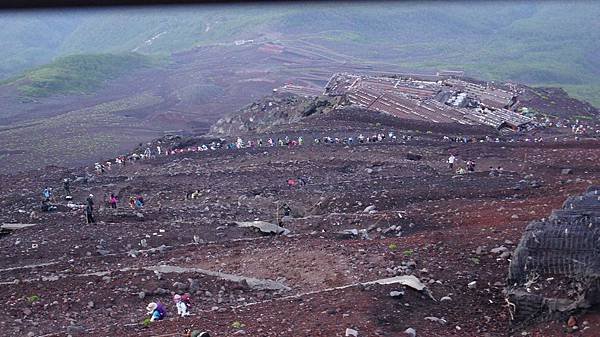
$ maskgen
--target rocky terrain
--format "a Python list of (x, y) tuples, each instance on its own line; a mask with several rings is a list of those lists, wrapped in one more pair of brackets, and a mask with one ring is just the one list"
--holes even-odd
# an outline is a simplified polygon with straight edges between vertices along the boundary
[[(302, 145), (229, 148), (223, 146), (209, 151), (191, 151), (130, 162), (98, 174), (89, 167), (69, 168), (53, 167), (1, 176), (0, 221), (4, 229), (0, 237), (0, 301), (5, 313), (0, 320), (0, 328), (6, 336), (181, 336), (184, 329), (192, 327), (209, 331), (215, 336), (453, 336), (564, 336), (567, 320), (512, 321), (504, 293), (511, 255), (529, 222), (546, 217), (570, 195), (583, 193), (588, 186), (600, 183), (600, 146), (593, 134), (577, 138), (566, 128), (537, 129), (534, 137), (545, 137), (544, 142), (533, 142), (531, 134), (500, 135), (493, 128), (404, 120), (357, 108), (334, 109), (295, 119), (297, 106), (309, 107), (319, 101), (287, 96), (276, 103), (281, 113), (278, 118), (292, 123), (245, 125), (234, 117), (222, 144), (243, 140), (303, 138)], [(193, 149), (202, 144), (221, 142), (220, 138), (192, 137), (166, 137), (155, 142), (170, 150)], [(592, 310), (574, 312), (581, 326), (576, 335), (591, 336), (600, 328), (600, 316)], [(148, 301), (164, 302), (169, 312), (165, 320), (143, 325)], [(171, 295), (186, 292), (192, 293), (192, 317), (178, 318)], [(460, 168), (470, 159), (477, 163), (474, 173), (459, 174), (448, 168), (446, 161), (450, 153), (457, 155)], [(97, 224), (86, 224), (82, 206), (89, 193), (95, 195)], [(58, 208), (50, 212), (40, 212), (41, 192), (46, 185), (55, 188), (52, 203)], [(325, 138), (356, 139), (361, 134), (370, 137), (379, 133), (387, 136), (380, 142), (313, 142)], [(284, 234), (264, 233), (255, 220), (282, 226)], [(147, 201), (142, 209), (129, 209), (127, 198), (140, 194)], [(62, 179), (71, 177), (72, 204), (63, 199)], [(116, 210), (106, 207), (108, 193), (115, 193), (121, 199)], [(257, 111), (274, 98), (269, 98), (248, 108)], [(498, 175), (491, 175), (489, 168), (503, 167)], [(451, 142), (448, 138), (471, 139), (467, 142)], [(286, 104), (290, 99), (302, 104)]]
[(340, 96), (336, 97), (323, 96), (311, 97), (302, 97), (297, 95), (286, 93), (276, 94), (265, 97), (241, 109), (241, 110), (219, 119), (210, 129), (210, 134), (220, 135), (233, 135), (250, 132), (263, 132), (271, 128), (276, 128), (283, 124), (288, 124), (300, 121), (306, 117), (316, 114), (328, 113), (346, 101), (345, 97)]

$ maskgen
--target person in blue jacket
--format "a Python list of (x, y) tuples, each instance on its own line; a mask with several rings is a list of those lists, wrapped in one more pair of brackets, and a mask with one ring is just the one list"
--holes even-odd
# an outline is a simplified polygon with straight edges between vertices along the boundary
[(166, 315), (166, 310), (163, 304), (161, 303), (152, 302), (150, 303), (149, 303), (146, 309), (147, 309), (149, 315), (151, 315), (150, 321), (151, 319), (152, 323), (153, 321), (162, 320)]

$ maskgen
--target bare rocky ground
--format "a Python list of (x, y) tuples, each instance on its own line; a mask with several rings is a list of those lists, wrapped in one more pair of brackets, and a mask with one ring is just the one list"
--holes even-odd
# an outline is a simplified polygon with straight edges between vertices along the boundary
[[(444, 135), (496, 136), (492, 130), (404, 121), (353, 109), (312, 116), (295, 124), (281, 125), (260, 135), (241, 135), (246, 139), (303, 135), (305, 146), (206, 151), (156, 158), (114, 169), (87, 182), (72, 184), (74, 201), (80, 204), (92, 192), (100, 206), (97, 225), (86, 225), (81, 211), (67, 209), (60, 186), (62, 178), (83, 175), (84, 168), (70, 169), (51, 167), (0, 178), (0, 222), (36, 224), (0, 237), (0, 300), (4, 314), (0, 319), (0, 330), (7, 336), (63, 336), (67, 335), (124, 336), (178, 336), (189, 326), (211, 331), (213, 336), (344, 336), (347, 328), (358, 330), (358, 336), (403, 336), (406, 328), (414, 328), (418, 336), (564, 336), (564, 321), (541, 322), (527, 326), (511, 324), (503, 294), (510, 256), (491, 252), (501, 246), (514, 249), (528, 221), (545, 217), (570, 195), (580, 193), (590, 184), (600, 184), (600, 147), (597, 139), (568, 140), (540, 143), (453, 143), (441, 140)], [(314, 137), (364, 135), (390, 131), (415, 137), (411, 140), (351, 145), (311, 143)], [(269, 236), (234, 225), (234, 221), (280, 221), (291, 233), (286, 236)], [(417, 276), (432, 295), (399, 285), (368, 285), (364, 283), (407, 273)], [(458, 153), (461, 160), (476, 160), (477, 172), (456, 176), (444, 163), (450, 151)], [(168, 319), (143, 327), (146, 303), (155, 300), (168, 304)], [(192, 317), (178, 318), (171, 297), (176, 291), (193, 293)], [(54, 186), (58, 210), (49, 214), (38, 212), (41, 191), (45, 185)], [(600, 316), (589, 311), (576, 317), (591, 327), (577, 334), (592, 337), (600, 328)], [(128, 208), (125, 199), (140, 192), (148, 202), (139, 213)], [(122, 200), (117, 211), (101, 206), (104, 194), (116, 192)], [(287, 187), (287, 178), (306, 177), (305, 186)], [(498, 177), (488, 176), (488, 166), (501, 166), (506, 170)], [(345, 229), (365, 230), (367, 237), (338, 234)], [(186, 193), (199, 189), (203, 195), (199, 199), (186, 200)], [(292, 215), (282, 219), (281, 204), (289, 204)], [(408, 152), (424, 156), (416, 162), (405, 158)], [(402, 291), (402, 296), (390, 297), (391, 291)], [(562, 174), (563, 168), (572, 168), (572, 174)], [(373, 204), (376, 212), (363, 212)]]

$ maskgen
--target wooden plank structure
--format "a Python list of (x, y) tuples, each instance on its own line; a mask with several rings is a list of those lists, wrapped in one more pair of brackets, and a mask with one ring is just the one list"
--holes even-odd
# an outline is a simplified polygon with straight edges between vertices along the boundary
[[(531, 119), (508, 109), (512, 103), (516, 101), (516, 94), (502, 89), (477, 84), (454, 78), (439, 79), (435, 81), (420, 79), (414, 79), (402, 74), (395, 76), (377, 76), (359, 75), (347, 73), (339, 73), (333, 75), (326, 85), (324, 93), (331, 96), (346, 95), (351, 103), (365, 108), (382, 112), (401, 118), (423, 120), (435, 123), (456, 123), (468, 125), (484, 124), (498, 129), (507, 128), (515, 130), (531, 122)], [(456, 98), (459, 93), (464, 96), (458, 98), (460, 104), (449, 104), (445, 100), (449, 97)]]

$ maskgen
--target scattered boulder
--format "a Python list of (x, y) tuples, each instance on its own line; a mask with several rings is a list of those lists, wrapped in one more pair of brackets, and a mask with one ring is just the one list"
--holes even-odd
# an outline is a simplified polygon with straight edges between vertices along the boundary
[(268, 222), (262, 221), (250, 221), (246, 222), (234, 222), (239, 227), (249, 228), (253, 228), (258, 230), (263, 233), (268, 234), (279, 234), (286, 235), (291, 232), (287, 229), (282, 227)]
[(562, 169), (561, 172), (562, 175), (568, 175), (573, 174), (573, 170), (569, 168), (564, 168), (566, 169)]
[(351, 239), (356, 238), (360, 235), (362, 239), (369, 239), (368, 232), (366, 229), (360, 229), (360, 230), (353, 228), (355, 229), (347, 229), (340, 231), (337, 232), (337, 233), (341, 239)]
[(405, 294), (404, 293), (403, 291), (391, 291), (389, 294), (390, 297), (395, 297), (393, 298), (401, 297)]
[(444, 325), (448, 322), (443, 318), (440, 318), (432, 316), (428, 316), (430, 317), (425, 317), (425, 320), (432, 321), (430, 322), (434, 322)]
[(417, 161), (422, 159), (422, 155), (412, 153), (408, 152), (406, 156), (406, 159), (413, 161)]
[(155, 295), (161, 295), (168, 294), (171, 292), (163, 288), (158, 287), (160, 288), (157, 288), (154, 292)]
[(187, 289), (187, 285), (185, 283), (179, 282), (174, 282), (173, 285), (173, 287), (181, 291)]
[(358, 331), (354, 329), (348, 328), (346, 328), (345, 333), (345, 335), (346, 337), (351, 336), (357, 337), (358, 335)]
[(500, 254), (505, 252), (509, 249), (503, 246), (499, 246), (501, 247), (497, 247), (490, 250), (491, 253), (496, 254)]
[(85, 334), (86, 330), (83, 326), (71, 325), (67, 327), (67, 334), (72, 336), (76, 336)]
[(110, 251), (105, 249), (99, 249), (98, 248), (97, 253), (102, 256), (106, 256), (110, 254)]
[(372, 211), (376, 211), (376, 207), (375, 205), (371, 205), (367, 207), (363, 210), (363, 213), (371, 213)]
[(189, 290), (191, 293), (195, 293), (200, 289), (200, 285), (198, 281), (199, 280), (189, 278), (188, 280), (189, 284)]
[(416, 330), (413, 328), (407, 328), (404, 332), (404, 334), (410, 337), (416, 337)]

